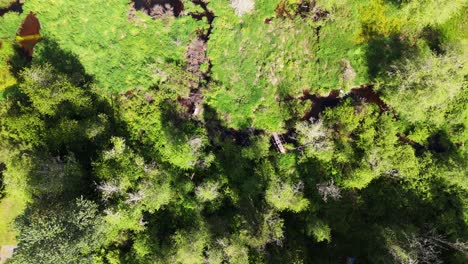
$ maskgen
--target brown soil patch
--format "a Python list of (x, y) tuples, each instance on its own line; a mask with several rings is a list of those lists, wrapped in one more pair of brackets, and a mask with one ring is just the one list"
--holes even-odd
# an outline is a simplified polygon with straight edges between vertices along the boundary
[(198, 38), (196, 38), (191, 42), (187, 48), (185, 55), (187, 63), (187, 70), (192, 73), (198, 78), (202, 78), (203, 74), (200, 70), (200, 66), (204, 63), (208, 63), (208, 58), (206, 57), (206, 53), (207, 47), (206, 42)]
[[(190, 90), (190, 94), (188, 98), (178, 98), (178, 102), (187, 109), (186, 114), (190, 116), (191, 115), (195, 117), (199, 116), (203, 110), (203, 98), (202, 89), (206, 84), (210, 82), (211, 63), (209, 59), (206, 55), (207, 47), (206, 43), (208, 41), (213, 28), (214, 13), (208, 8), (207, 3), (203, 0), (192, 0), (193, 4), (197, 5), (203, 9), (203, 12), (189, 13), (187, 14), (196, 20), (201, 20), (205, 18), (209, 26), (208, 29), (201, 29), (197, 30), (197, 38), (192, 41), (188, 46), (185, 54), (186, 60), (186, 69), (194, 78), (190, 82), (189, 86)], [(208, 67), (204, 71), (200, 70), (201, 65), (206, 63)]]

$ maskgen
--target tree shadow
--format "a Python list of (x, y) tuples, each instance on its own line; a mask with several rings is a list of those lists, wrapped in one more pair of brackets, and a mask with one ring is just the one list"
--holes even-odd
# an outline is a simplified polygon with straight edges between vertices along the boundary
[(87, 74), (77, 55), (74, 54), (61, 48), (58, 43), (45, 37), (35, 47), (34, 54), (32, 58), (18, 45), (14, 45), (14, 54), (9, 59), (10, 71), (16, 78), (20, 79), (20, 73), (25, 69), (37, 65), (49, 64), (59, 73), (66, 75), (71, 83), (78, 86), (84, 85), (93, 81), (93, 77), (91, 75)]
[(439, 130), (428, 138), (428, 149), (437, 153), (443, 154), (445, 155), (449, 155), (453, 153), (457, 153), (455, 143), (454, 145), (451, 141), (449, 136), (445, 130)]
[(14, 48), (14, 52), (12, 56), (8, 59), (8, 63), (10, 66), (10, 71), (13, 76), (15, 76), (15, 78), (19, 79), (20, 75), (20, 74), (25, 68), (29, 68), (31, 65), (31, 59), (25, 50), (20, 47), (20, 46), (16, 44), (12, 47)]
[(240, 216), (251, 225), (244, 227), (249, 229), (253, 229), (251, 233), (255, 235), (255, 228), (259, 224), (261, 213), (265, 206), (264, 196), (265, 178), (260, 175), (254, 175), (255, 162), (247, 158), (242, 155), (242, 149), (243, 145), (249, 136), (255, 134), (255, 132), (241, 131), (233, 131), (225, 127), (216, 110), (207, 105), (204, 105), (204, 125), (211, 144), (208, 150), (214, 154), (215, 160), (213, 168), (206, 172), (208, 177), (213, 177), (209, 175), (223, 175), (227, 177), (229, 189), (238, 195), (238, 199), (234, 202), (229, 198), (225, 197), (219, 207), (216, 211), (205, 211), (205, 215), (211, 224), (212, 233), (221, 235), (234, 231), (232, 224), (236, 215)]
[(466, 159), (459, 144), (453, 143), (447, 131), (445, 130), (438, 130), (430, 136), (427, 140), (427, 150), (431, 152), (434, 158), (434, 162), (438, 163), (440, 167), (445, 167), (448, 169), (452, 169), (459, 166), (462, 168), (466, 168), (467, 164)]
[(65, 50), (60, 47), (58, 43), (54, 41), (47, 38), (44, 38), (41, 42), (36, 45), (35, 52), (32, 62), (35, 64), (50, 64), (60, 73), (67, 75), (72, 83), (79, 86), (89, 83), (93, 82), (93, 77), (91, 75), (87, 74), (85, 69), (81, 63), (77, 55)]
[(23, 5), (24, 3), (19, 0), (12, 0), (9, 2), (11, 2), (9, 6), (0, 9), (0, 17), (9, 12), (13, 12), (20, 13), (20, 15), (23, 11)]
[(439, 28), (435, 28), (431, 26), (426, 26), (422, 31), (420, 37), (425, 40), (431, 51), (438, 55), (442, 55), (444, 52), (444, 50), (442, 46), (443, 44), (443, 33)]
[[(448, 184), (445, 180), (438, 178), (426, 180), (427, 192), (422, 192), (409, 187), (411, 183), (404, 180), (399, 180), (382, 177), (373, 181), (369, 186), (357, 193), (349, 192), (338, 202), (327, 204), (324, 210), (320, 212), (326, 219), (332, 230), (332, 244), (325, 244), (315, 248), (311, 253), (320, 255), (326, 252), (323, 256), (356, 256), (360, 263), (375, 263), (375, 256), (384, 256), (388, 254), (388, 249), (382, 241), (386, 240), (381, 231), (385, 229), (390, 229), (396, 232), (413, 232), (420, 235), (434, 229), (451, 241), (465, 237), (468, 230), (464, 220), (464, 207), (463, 202), (460, 198), (467, 194), (462, 190), (456, 189)], [(445, 248), (441, 257), (445, 260), (452, 256), (455, 251)], [(428, 194), (433, 199), (427, 199)], [(450, 215), (450, 221), (446, 220)]]
[(408, 41), (403, 39), (397, 35), (387, 37), (381, 36), (376, 36), (369, 40), (366, 53), (366, 58), (368, 66), (368, 74), (372, 79), (376, 77), (383, 71), (387, 69), (394, 63), (402, 59), (412, 47)]
[[(40, 144), (32, 149), (30, 154), (38, 161), (37, 167), (45, 159), (56, 158), (61, 167), (68, 157), (73, 157), (83, 170), (83, 177), (79, 181), (64, 183), (64, 187), (76, 188), (73, 194), (93, 195), (93, 184), (95, 180), (92, 171), (92, 161), (96, 160), (109, 141), (115, 128), (114, 113), (113, 107), (105, 97), (92, 90), (90, 85), (93, 80), (92, 76), (88, 75), (75, 54), (64, 50), (54, 41), (44, 39), (37, 47), (35, 55), (31, 62), (18, 46), (10, 60), (12, 74), (18, 75), (18, 84), (11, 86), (4, 91), (4, 96), (15, 102), (21, 102), (12, 105), (8, 112), (9, 117), (15, 119), (28, 118), (35, 115), (45, 125), (45, 133), (37, 136), (41, 140)], [(64, 81), (52, 75), (63, 75), (69, 84), (64, 84), (67, 89), (83, 90), (83, 95), (89, 99), (89, 104), (85, 104), (81, 107), (75, 107), (69, 98), (57, 104), (53, 115), (42, 115), (38, 113), (27, 94), (22, 93), (21, 87), (23, 80), (21, 74), (24, 70), (43, 66), (50, 65), (52, 69), (46, 73), (53, 76), (46, 75), (51, 83)], [(63, 194), (63, 198), (72, 199), (73, 195)], [(37, 93), (36, 99), (40, 96), (40, 92)], [(96, 131), (96, 135), (89, 135)]]
[(407, 0), (384, 0), (384, 2), (391, 4), (395, 6), (400, 7), (406, 3), (407, 2), (409, 1)]
[(161, 116), (161, 120), (163, 124), (163, 129), (167, 131), (176, 141), (183, 140), (188, 137), (190, 137), (191, 133), (196, 125), (195, 121), (190, 119), (184, 118), (184, 109), (182, 109), (179, 103), (169, 100), (164, 100), (160, 105), (162, 114)]
[[(17, 83), (6, 88), (2, 91), (2, 94), (3, 98), (7, 98), (13, 96), (19, 96), (20, 94), (19, 87)], [(0, 96), (0, 100), (1, 102), (1, 98)]]

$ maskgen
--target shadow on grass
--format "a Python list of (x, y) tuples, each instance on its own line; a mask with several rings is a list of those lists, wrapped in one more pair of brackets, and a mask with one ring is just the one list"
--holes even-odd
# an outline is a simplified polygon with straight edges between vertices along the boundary
[[(31, 62), (18, 46), (10, 60), (12, 73), (18, 76), (18, 83), (4, 90), (3, 96), (14, 103), (9, 107), (7, 116), (9, 120), (27, 120), (33, 117), (45, 127), (44, 134), (34, 134), (38, 131), (30, 131), (31, 135), (24, 138), (38, 138), (39, 145), (31, 150), (31, 154), (38, 162), (37, 167), (44, 160), (48, 161), (52, 157), (57, 157), (58, 163), (62, 165), (67, 157), (74, 157), (82, 169), (87, 171), (79, 181), (64, 182), (64, 186), (72, 190), (66, 195), (66, 199), (72, 199), (75, 195), (84, 194), (91, 194), (94, 189), (90, 187), (96, 179), (92, 179), (91, 162), (97, 158), (112, 136), (112, 128), (115, 127), (113, 108), (105, 97), (96, 93), (91, 89), (92, 77), (86, 73), (77, 56), (68, 51), (61, 49), (56, 42), (45, 39), (35, 47), (37, 48)], [(52, 94), (54, 87), (42, 86), (43, 91), (34, 92), (32, 97), (22, 91), (22, 82), (25, 82), (20, 72), (35, 68), (39, 71), (46, 64), (51, 66), (53, 70), (47, 73), (46, 77), (53, 85), (61, 85), (61, 79), (53, 75), (63, 75), (70, 84), (64, 84), (66, 89), (82, 90), (84, 96), (89, 99), (89, 103), (77, 108), (70, 99), (62, 100), (60, 96), (55, 97), (50, 94), (42, 95), (46, 91)], [(41, 115), (30, 100), (38, 100), (42, 103), (46, 103), (46, 100), (55, 100), (59, 100), (54, 107), (54, 114), (46, 115)], [(29, 129), (28, 124), (24, 124), (24, 127), (5, 132), (12, 134), (12, 146), (23, 143), (21, 136)], [(95, 136), (89, 136), (90, 131), (99, 131)], [(30, 178), (30, 183), (34, 185), (34, 179), (41, 183), (40, 179)], [(29, 81), (34, 82), (34, 78), (28, 75)], [(13, 140), (16, 136), (22, 140)]]
[(435, 28), (430, 26), (426, 26), (422, 31), (421, 34), (421, 38), (425, 40), (430, 49), (436, 54), (441, 56), (444, 52), (443, 45), (443, 33), (439, 28)]
[(1, 200), (4, 196), (4, 191), (5, 187), (4, 183), (3, 172), (6, 168), (6, 165), (4, 163), (0, 163), (0, 198)]
[(31, 65), (31, 60), (28, 56), (27, 54), (19, 45), (15, 44), (13, 47), (14, 51), (13, 55), (9, 58), (8, 62), (10, 66), (10, 71), (15, 78), (19, 79), (20, 75), (20, 74), (25, 68), (29, 68)]
[(406, 1), (407, 3), (407, 0), (384, 0), (384, 2), (391, 4), (397, 7), (400, 7), (405, 4)]
[(368, 73), (371, 78), (375, 78), (381, 73), (386, 70), (394, 63), (400, 60), (408, 54), (413, 48), (407, 40), (403, 40), (400, 36), (394, 35), (389, 37), (377, 36), (369, 40), (367, 49), (366, 56), (367, 63), (369, 68)]
[(84, 85), (93, 81), (93, 77), (87, 74), (84, 68), (79, 60), (78, 56), (69, 51), (63, 50), (55, 41), (45, 38), (36, 45), (32, 60), (20, 46), (16, 45), (14, 47), (14, 54), (9, 59), (9, 63), (11, 67), (11, 72), (16, 78), (20, 79), (20, 73), (27, 68), (34, 66), (48, 64), (52, 66), (57, 72), (66, 75), (71, 83), (78, 86)]
[(35, 54), (33, 58), (33, 64), (43, 64), (47, 63), (51, 65), (59, 72), (68, 76), (71, 82), (76, 85), (80, 86), (93, 81), (93, 77), (87, 74), (84, 68), (79, 60), (78, 56), (69, 51), (64, 50), (59, 46), (57, 42), (46, 38), (41, 41), (36, 47)]
[(3, 90), (0, 96), (0, 102), (3, 98), (4, 99), (11, 96), (15, 96), (19, 95), (19, 88), (18, 84), (14, 84), (14, 85), (8, 87)]
[[(444, 236), (446, 240), (453, 241), (459, 239), (463, 240), (468, 230), (464, 220), (464, 204), (460, 198), (466, 195), (464, 191), (449, 185), (445, 180), (438, 178), (428, 179), (423, 182), (425, 191), (409, 187), (414, 183), (403, 180), (398, 180), (382, 177), (375, 180), (367, 187), (360, 191), (348, 192), (340, 201), (326, 204), (326, 209), (322, 209), (320, 213), (329, 224), (332, 231), (333, 243), (320, 245), (311, 250), (312, 259), (318, 260), (320, 256), (327, 258), (331, 256), (356, 256), (360, 263), (381, 263), (375, 258), (391, 259), (388, 249), (382, 241), (386, 240), (381, 231), (389, 230), (404, 237), (398, 242), (405, 244), (404, 234), (415, 234), (419, 236), (423, 236), (433, 230)], [(443, 247), (441, 257), (448, 264), (456, 251), (448, 247)], [(446, 220), (449, 215), (450, 221)]]
[[(2, 16), (7, 13), (10, 12), (22, 13), (23, 11), (23, 3), (19, 0), (10, 0), (9, 6), (1, 6), (4, 8), (0, 8), (0, 16)], [(5, 5), (4, 3), (3, 5)]]

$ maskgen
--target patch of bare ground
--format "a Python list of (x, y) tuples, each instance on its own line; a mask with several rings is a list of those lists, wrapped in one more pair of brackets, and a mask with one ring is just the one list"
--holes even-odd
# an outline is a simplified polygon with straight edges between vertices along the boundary
[[(203, 73), (200, 69), (201, 65), (209, 61), (206, 55), (207, 46), (205, 41), (199, 38), (196, 38), (189, 44), (186, 51), (185, 56), (187, 63), (186, 67), (188, 71), (196, 76), (199, 80), (203, 77)], [(194, 86), (190, 88), (195, 88)]]
[[(204, 12), (198, 13), (188, 13), (192, 18), (198, 20), (205, 18), (209, 26), (208, 29), (198, 31), (197, 36), (187, 47), (185, 54), (186, 62), (186, 70), (195, 78), (190, 83), (190, 94), (188, 98), (178, 98), (178, 102), (187, 109), (187, 114), (197, 118), (202, 113), (203, 109), (202, 105), (203, 101), (202, 89), (204, 85), (210, 82), (211, 63), (209, 59), (206, 55), (207, 47), (207, 42), (209, 39), (212, 29), (212, 24), (215, 16), (213, 12), (208, 8), (207, 3), (203, 0), (193, 0), (192, 2), (202, 8)], [(206, 65), (206, 69), (201, 69), (202, 65)]]
[(16, 247), (15, 245), (4, 245), (0, 247), (0, 263), (5, 263), (7, 259), (11, 258), (13, 255), (14, 251)]
[(237, 16), (239, 16), (239, 17), (249, 13), (252, 12), (255, 6), (255, 4), (254, 0), (230, 0), (230, 4), (233, 8)]

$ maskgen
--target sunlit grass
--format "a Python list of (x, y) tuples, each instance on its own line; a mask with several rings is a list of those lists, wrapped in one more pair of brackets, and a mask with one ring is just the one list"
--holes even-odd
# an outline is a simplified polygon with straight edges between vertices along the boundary
[[(15, 238), (17, 234), (13, 228), (12, 224), (14, 220), (17, 216), (21, 214), (25, 207), (25, 201), (22, 196), (21, 191), (10, 191), (0, 202), (0, 245), (16, 245), (16, 240)], [(6, 191), (8, 192), (9, 187)]]

